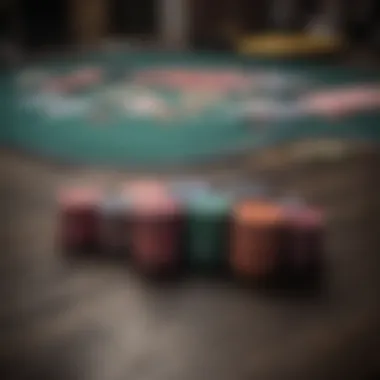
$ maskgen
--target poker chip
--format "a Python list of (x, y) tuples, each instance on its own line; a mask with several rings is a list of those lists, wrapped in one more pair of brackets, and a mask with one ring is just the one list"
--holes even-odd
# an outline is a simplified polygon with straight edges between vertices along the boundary
[(129, 184), (127, 191), (131, 199), (130, 208), (130, 240), (131, 254), (135, 263), (140, 270), (147, 274), (155, 274), (170, 271), (179, 265), (180, 257), (179, 255), (180, 251), (179, 247), (181, 235), (180, 230), (180, 223), (181, 215), (178, 205), (162, 185), (152, 181)]
[(166, 108), (165, 102), (158, 98), (154, 96), (144, 95), (141, 95), (133, 97), (128, 96), (124, 101), (124, 106), (126, 110), (138, 116), (159, 116), (165, 114)]
[(297, 286), (302, 285), (312, 286), (317, 285), (323, 261), (323, 241), (324, 219), (322, 212), (320, 210), (304, 205), (292, 206), (285, 207), (286, 227), (286, 232), (282, 254), (282, 263), (284, 271)]
[(58, 202), (61, 206), (66, 207), (87, 207), (97, 202), (100, 198), (101, 194), (99, 189), (91, 187), (83, 186), (84, 187), (77, 186), (79, 187), (69, 187), (61, 189), (58, 194)]
[(153, 197), (157, 196), (157, 194), (161, 196), (166, 194), (167, 188), (162, 182), (152, 179), (138, 179), (140, 180), (135, 180), (128, 182), (122, 186), (122, 194), (129, 198), (133, 200), (142, 198), (147, 197)]
[(119, 252), (125, 255), (129, 252), (129, 243), (130, 235), (128, 226), (129, 222), (129, 203), (127, 198), (114, 194), (109, 194), (103, 198), (99, 205), (100, 219), (101, 220), (100, 227), (100, 236), (101, 244), (105, 252), (115, 253)]
[(236, 218), (237, 222), (243, 225), (258, 225), (269, 226), (275, 224), (279, 221), (281, 221), (283, 216), (281, 208), (274, 204), (267, 202), (257, 201), (253, 201), (249, 200), (239, 204), (234, 211), (234, 217)]
[(231, 199), (216, 192), (209, 191), (191, 197), (187, 203), (187, 232), (186, 247), (188, 262), (192, 268), (211, 270), (216, 270), (223, 269), (227, 260), (227, 254), (229, 246), (229, 237)]
[(287, 218), (289, 222), (296, 227), (302, 229), (310, 229), (323, 224), (323, 213), (319, 210), (308, 207), (303, 203), (295, 203), (288, 205), (287, 212)]
[(97, 207), (101, 199), (102, 193), (100, 189), (94, 187), (84, 186), (74, 186), (61, 189), (57, 197), (59, 210), (59, 229), (58, 233), (61, 247), (63, 247), (66, 252), (71, 253), (94, 251), (99, 249), (99, 232), (100, 220)]
[(186, 203), (193, 198), (201, 196), (209, 192), (211, 188), (209, 182), (200, 180), (183, 180), (181, 181), (174, 181), (169, 184), (169, 189), (175, 198), (182, 202)]
[(245, 119), (249, 119), (256, 120), (254, 119), (264, 120), (268, 120), (280, 117), (284, 112), (284, 107), (282, 103), (279, 103), (273, 100), (265, 100), (258, 98), (260, 99), (252, 99), (251, 101), (245, 102), (241, 109), (241, 114)]
[(274, 274), (276, 267), (276, 262), (281, 246), (280, 234), (279, 232), (283, 222), (283, 211), (278, 205), (265, 201), (245, 201), (236, 205), (233, 211), (233, 225), (231, 241), (230, 264), (237, 276), (253, 280), (266, 278)]
[(41, 70), (25, 70), (23, 71), (17, 75), (16, 80), (17, 85), (23, 88), (30, 88), (37, 87), (44, 83), (49, 77), (49, 73), (45, 71)]
[(52, 95), (47, 97), (39, 104), (39, 108), (47, 117), (56, 118), (69, 118), (78, 116), (82, 116), (88, 113), (90, 108), (90, 102), (86, 99), (68, 99), (63, 97), (59, 95)]
[(172, 197), (168, 187), (159, 181), (151, 180), (140, 180), (131, 182), (124, 186), (122, 194), (124, 194), (130, 201), (130, 210), (133, 215), (144, 217), (145, 215), (151, 216), (155, 215), (159, 217), (162, 215), (174, 214), (177, 210), (177, 204)]
[(228, 264), (238, 278), (265, 284), (275, 278), (290, 278), (298, 284), (306, 278), (312, 279), (322, 260), (322, 251), (324, 218), (321, 210), (311, 207), (300, 197), (288, 196), (274, 200), (269, 197), (268, 189), (261, 184), (247, 181), (221, 184), (212, 186), (209, 182), (195, 178), (189, 178), (178, 181), (165, 182), (152, 178), (141, 178), (123, 184), (119, 190), (105, 194), (96, 186), (72, 186), (64, 188), (58, 193), (60, 243), (68, 252), (101, 251), (107, 255), (117, 253), (129, 258), (142, 273), (151, 275), (173, 273), (185, 262), (189, 269), (208, 273), (227, 269)]
[(46, 82), (44, 86), (44, 90), (49, 92), (68, 93), (75, 92), (101, 82), (103, 78), (103, 73), (102, 69), (98, 68), (85, 68), (70, 73), (65, 75), (53, 77)]
[(343, 88), (339, 90), (333, 90), (310, 94), (305, 98), (301, 102), (306, 112), (331, 117), (343, 116), (357, 112), (380, 108), (380, 89), (373, 87), (357, 86), (359, 87), (347, 88)]

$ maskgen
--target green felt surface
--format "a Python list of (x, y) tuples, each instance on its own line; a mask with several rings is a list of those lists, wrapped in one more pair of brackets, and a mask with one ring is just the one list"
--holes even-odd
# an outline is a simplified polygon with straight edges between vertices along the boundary
[[(0, 108), (3, 124), (0, 130), (0, 140), (1, 144), (69, 162), (149, 167), (172, 164), (187, 164), (268, 146), (281, 142), (319, 136), (371, 139), (380, 138), (378, 122), (379, 111), (364, 112), (338, 119), (303, 114), (295, 108), (295, 100), (310, 92), (324, 89), (357, 84), (380, 85), (380, 74), (373, 71), (362, 71), (316, 64), (261, 61), (227, 55), (158, 53), (138, 53), (115, 52), (80, 55), (36, 63), (0, 77)], [(238, 77), (256, 75), (251, 85), (244, 90), (218, 91), (219, 80), (215, 80), (201, 89), (195, 88), (190, 80), (191, 93), (185, 86), (170, 88), (158, 82), (141, 83), (136, 80), (144, 70), (186, 70), (192, 73), (219, 73), (223, 71)], [(45, 91), (43, 86), (51, 79), (58, 78), (89, 67), (102, 69), (103, 81), (82, 92), (53, 94)], [(242, 110), (247, 108), (247, 102), (257, 104), (257, 112), (262, 113), (271, 104), (273, 111), (281, 110), (287, 115), (275, 117), (251, 117), (249, 123)], [(144, 103), (142, 108), (147, 108), (152, 100), (157, 112), (150, 114), (143, 110), (140, 114), (130, 108), (132, 104)], [(202, 82), (202, 78), (195, 77), (195, 81)]]

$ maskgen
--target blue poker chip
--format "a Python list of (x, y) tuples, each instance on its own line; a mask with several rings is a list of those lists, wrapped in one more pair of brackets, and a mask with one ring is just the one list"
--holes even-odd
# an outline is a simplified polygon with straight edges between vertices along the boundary
[(105, 215), (111, 215), (109, 216), (121, 214), (128, 210), (130, 205), (129, 201), (126, 197), (122, 197), (117, 195), (107, 195), (102, 201), (99, 206), (100, 212)]
[(172, 182), (169, 186), (170, 191), (174, 197), (181, 201), (186, 202), (196, 197), (203, 196), (211, 191), (211, 186), (208, 182), (199, 180), (185, 180), (179, 181)]

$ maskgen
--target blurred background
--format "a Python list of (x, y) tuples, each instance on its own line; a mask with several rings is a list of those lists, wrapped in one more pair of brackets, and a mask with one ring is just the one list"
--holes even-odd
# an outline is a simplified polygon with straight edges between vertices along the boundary
[(105, 40), (144, 41), (158, 46), (192, 48), (233, 49), (237, 39), (245, 35), (267, 31), (298, 32), (314, 29), (335, 36), (342, 36), (349, 44), (351, 50), (364, 50), (376, 53), (379, 48), (379, 4), (374, 0), (357, 1), (327, 0), (308, 0), (302, 1), (290, 0), (274, 1), (258, 0), (253, 2), (248, 0), (232, 1), (168, 0), (164, 1), (152, 0), (142, 0), (137, 4), (132, 1), (112, 0), (77, 1), (71, 0), (58, 0), (54, 2), (43, 0), (4, 0), (1, 5), (1, 35), (3, 43), (25, 54), (39, 52), (50, 49), (58, 50), (68, 48), (98, 44)]
[[(194, 380), (377, 379), (380, 374), (379, 278), (380, 226), (380, 152), (374, 137), (317, 141), (312, 138), (304, 145), (288, 145), (223, 159), (216, 164), (180, 167), (161, 172), (150, 171), (154, 176), (164, 180), (195, 175), (216, 183), (232, 181), (265, 181), (281, 194), (298, 195), (322, 207), (327, 217), (326, 289), (316, 296), (302, 297), (241, 289), (228, 281), (193, 277), (174, 284), (149, 284), (123, 264), (101, 260), (67, 263), (56, 246), (57, 216), (56, 191), (66, 183), (82, 183), (116, 185), (141, 174), (139, 170), (81, 165), (50, 160), (43, 155), (27, 154), (2, 140), (5, 130), (14, 130), (17, 138), (16, 117), (10, 114), (15, 86), (3, 93), (0, 111), (4, 116), (0, 125), (0, 240), (1, 246), (0, 271), (0, 378), (6, 380), (46, 379), (153, 380)], [(207, 51), (271, 59), (274, 64), (300, 58), (310, 64), (332, 65), (335, 69), (370, 69), (377, 79), (380, 47), (380, 0), (3, 0), (0, 4), (0, 27), (1, 81), (12, 71), (50, 55), (58, 61), (74, 52), (105, 50), (198, 52)], [(44, 138), (23, 126), (24, 141)], [(379, 115), (378, 110), (362, 123), (378, 127)]]

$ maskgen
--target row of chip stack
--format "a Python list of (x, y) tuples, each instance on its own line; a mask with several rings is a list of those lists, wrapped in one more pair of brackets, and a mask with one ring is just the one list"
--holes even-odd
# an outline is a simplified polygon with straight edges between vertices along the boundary
[(172, 183), (145, 180), (126, 183), (120, 188), (109, 191), (93, 186), (73, 186), (62, 189), (58, 197), (59, 209), (59, 244), (68, 253), (82, 253), (126, 257), (142, 273), (151, 276), (181, 273), (188, 271), (211, 273), (229, 273), (240, 279), (256, 282), (278, 280), (290, 282), (294, 280), (305, 282), (313, 279), (321, 267), (323, 251), (323, 216), (320, 210), (309, 206), (299, 199), (281, 199), (268, 196), (264, 190), (254, 186), (238, 185), (213, 186), (205, 182), (184, 181)]

